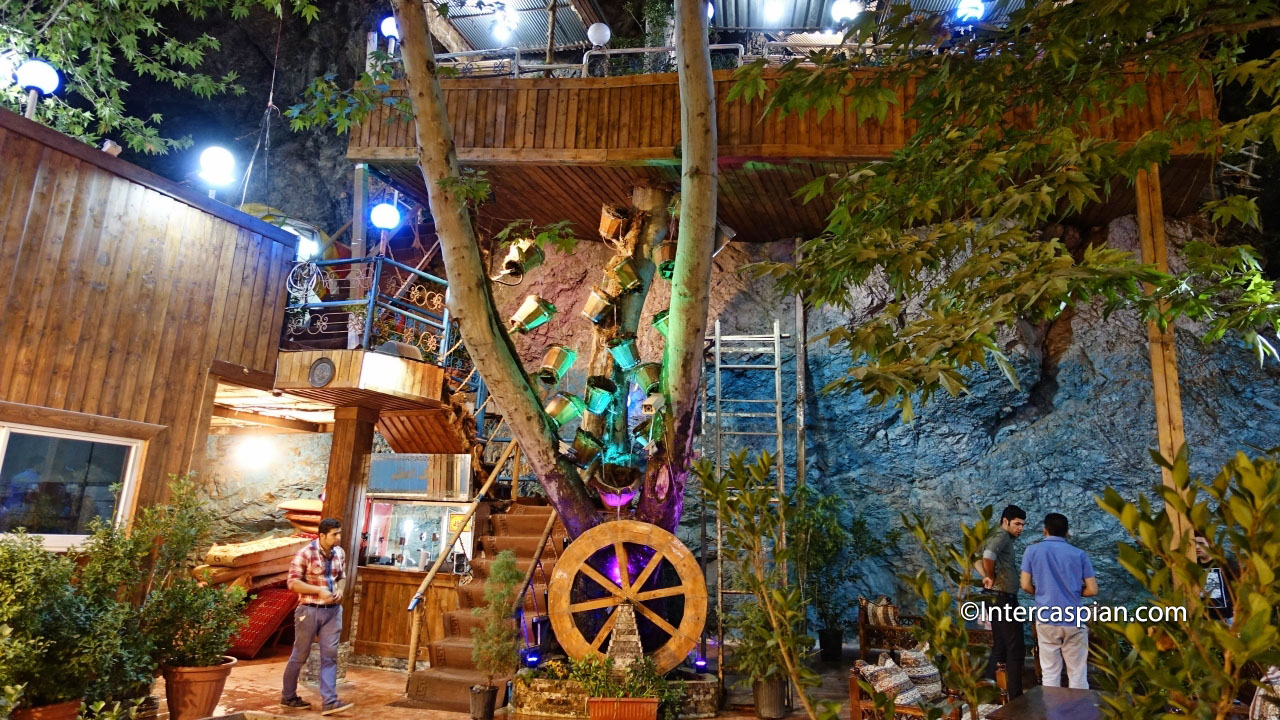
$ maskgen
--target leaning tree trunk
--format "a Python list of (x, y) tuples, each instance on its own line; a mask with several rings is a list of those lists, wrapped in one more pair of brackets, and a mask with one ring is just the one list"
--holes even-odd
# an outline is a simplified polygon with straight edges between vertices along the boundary
[(685, 482), (689, 474), (699, 386), (702, 374), (716, 214), (717, 172), (717, 144), (714, 87), (710, 56), (705, 0), (676, 0), (676, 37), (681, 121), (682, 167), (677, 253), (672, 285), (667, 344), (663, 371), (667, 413), (664, 431), (664, 459), (653, 458), (646, 470), (637, 518), (671, 530), (677, 525), (682, 510)]
[(393, 0), (393, 7), (401, 34), (401, 44), (407, 91), (414, 115), (419, 167), (422, 173), (449, 278), (449, 309), (459, 326), (469, 354), (506, 419), (512, 433), (569, 532), (574, 537), (598, 523), (600, 516), (575, 467), (560, 455), (556, 426), (543, 410), (537, 393), (530, 383), (495, 305), (475, 235), (470, 210), (445, 180), (461, 178), (429, 37), (423, 4), (417, 0)]

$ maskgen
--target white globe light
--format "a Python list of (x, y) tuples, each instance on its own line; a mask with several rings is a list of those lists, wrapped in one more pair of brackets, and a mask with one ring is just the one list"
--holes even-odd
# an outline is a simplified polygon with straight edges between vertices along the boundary
[(595, 46), (603, 46), (607, 45), (611, 38), (611, 30), (609, 26), (602, 22), (598, 22), (591, 25), (587, 30), (587, 35), (590, 42)]
[(43, 60), (35, 59), (28, 59), (20, 64), (14, 72), (17, 84), (25, 90), (35, 89), (45, 95), (53, 94), (58, 88), (60, 84), (59, 74), (53, 66)]
[(397, 22), (395, 16), (388, 16), (381, 21), (380, 28), (383, 35), (387, 37), (398, 39), (400, 38)]
[(767, 23), (775, 23), (782, 19), (784, 12), (784, 8), (782, 0), (766, 0), (764, 7), (764, 18)]
[(202, 152), (199, 159), (200, 168), (199, 177), (212, 186), (217, 187), (231, 184), (235, 179), (234, 175), (235, 163), (234, 157), (227, 149), (217, 146), (212, 146)]
[(397, 207), (390, 203), (380, 203), (372, 208), (370, 215), (370, 219), (375, 227), (385, 230), (390, 230), (395, 228), (400, 224), (401, 218), (401, 214)]
[(707, 10), (707, 16), (708, 20), (712, 19), (714, 18), (715, 10), (714, 5), (708, 1)]
[(513, 4), (508, 3), (502, 9), (495, 12), (495, 21), (492, 32), (493, 36), (500, 42), (506, 43), (518, 27), (518, 14), (516, 9)]
[(834, 21), (839, 22), (851, 19), (864, 10), (864, 4), (858, 0), (836, 0), (831, 7), (831, 16)]
[(957, 19), (964, 21), (974, 21), (979, 20), (985, 15), (985, 7), (981, 0), (961, 0), (957, 8), (956, 13)]

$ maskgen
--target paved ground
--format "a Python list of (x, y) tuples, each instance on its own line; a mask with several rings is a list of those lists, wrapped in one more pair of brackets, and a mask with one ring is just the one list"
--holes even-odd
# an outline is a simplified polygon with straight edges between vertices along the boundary
[[(287, 710), (279, 707), (280, 683), (289, 648), (276, 648), (268, 656), (249, 661), (240, 661), (233, 670), (225, 688), (217, 714), (224, 715), (245, 711), (268, 713), (270, 717), (319, 720), (320, 699), (316, 687), (300, 684), (299, 695), (314, 706), (313, 711)], [(389, 705), (404, 698), (404, 674), (399, 672), (349, 667), (345, 681), (339, 685), (339, 695), (345, 701), (356, 702), (355, 708), (335, 718), (386, 720), (469, 720), (469, 716), (461, 713), (390, 707)], [(835, 699), (847, 704), (847, 669), (852, 662), (852, 655), (846, 652), (846, 662), (823, 667), (823, 685), (819, 692), (820, 697)], [(719, 716), (731, 720), (746, 720), (754, 717), (751, 707), (744, 705), (731, 705)], [(732, 692), (729, 700), (734, 703), (750, 703), (750, 694), (746, 692)], [(162, 680), (157, 683), (156, 692), (161, 698), (162, 719), (166, 716), (163, 700), (164, 685)], [(847, 718), (849, 713), (845, 707), (840, 716)]]

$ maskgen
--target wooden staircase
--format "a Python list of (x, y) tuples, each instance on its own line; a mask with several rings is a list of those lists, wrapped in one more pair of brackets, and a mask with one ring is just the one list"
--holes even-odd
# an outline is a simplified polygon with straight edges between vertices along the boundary
[[(484, 584), (497, 553), (509, 549), (516, 555), (518, 568), (525, 573), (534, 562), (538, 543), (552, 510), (549, 506), (516, 504), (506, 514), (490, 515), (488, 533), (481, 538), (484, 554), (471, 562), (473, 581), (458, 587), (459, 609), (444, 614), (444, 638), (431, 638), (427, 646), (428, 669), (412, 673), (407, 690), (408, 698), (425, 708), (459, 712), (469, 712), (469, 687), (487, 683), (488, 677), (475, 667), (472, 657), (472, 631), (481, 624), (471, 611), (483, 605)], [(558, 519), (543, 552), (541, 568), (535, 569), (532, 583), (524, 598), (524, 631), (530, 639), (538, 620), (546, 617), (546, 586), (567, 534)], [(504, 704), (505, 687), (508, 677), (493, 679), (499, 690), (499, 706)]]

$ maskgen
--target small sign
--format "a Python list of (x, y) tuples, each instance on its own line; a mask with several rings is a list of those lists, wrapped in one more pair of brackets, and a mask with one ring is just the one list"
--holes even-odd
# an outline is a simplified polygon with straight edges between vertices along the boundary
[(458, 513), (452, 513), (449, 515), (448, 530), (450, 534), (457, 533), (462, 526), (463, 518), (467, 517), (466, 527), (461, 531), (468, 532), (473, 530), (474, 522), (474, 516), (468, 517), (464, 514)]

